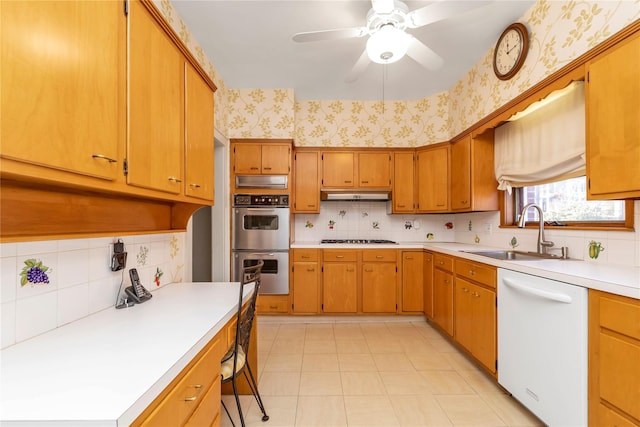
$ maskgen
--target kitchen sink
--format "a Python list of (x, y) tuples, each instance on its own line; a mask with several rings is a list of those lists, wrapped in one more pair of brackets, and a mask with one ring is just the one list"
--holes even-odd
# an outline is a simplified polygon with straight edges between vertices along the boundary
[(530, 261), (548, 259), (554, 259), (558, 260), (567, 259), (560, 256), (549, 254), (539, 254), (535, 252), (527, 252), (508, 250), (487, 250), (483, 251), (462, 251), (464, 252), (488, 257), (501, 260)]

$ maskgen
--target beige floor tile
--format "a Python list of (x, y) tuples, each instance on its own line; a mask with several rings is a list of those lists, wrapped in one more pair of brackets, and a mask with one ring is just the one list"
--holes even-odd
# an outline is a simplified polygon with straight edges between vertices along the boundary
[(341, 377), (339, 372), (303, 372), (301, 375), (299, 396), (329, 396), (342, 395)]
[(259, 392), (265, 396), (297, 396), (299, 392), (300, 378), (300, 372), (263, 372), (260, 378), (259, 387)]
[(342, 339), (364, 339), (364, 335), (358, 323), (354, 324), (350, 323), (336, 323), (333, 328), (335, 340)]
[(395, 372), (404, 371), (415, 372), (415, 368), (407, 356), (403, 353), (380, 353), (376, 354), (373, 354), (374, 361), (379, 372)]
[(420, 371), (433, 370), (453, 370), (453, 366), (449, 362), (449, 358), (440, 353), (434, 352), (430, 353), (408, 353), (407, 357), (411, 362), (416, 370)]
[(336, 353), (336, 345), (335, 340), (305, 340), (304, 347), (304, 353)]
[(275, 353), (270, 355), (265, 363), (263, 368), (265, 372), (300, 372), (302, 366), (303, 354), (289, 353)]
[(390, 337), (392, 338), (377, 338), (367, 339), (367, 344), (369, 348), (371, 353), (404, 353), (404, 350), (396, 338)]
[(269, 418), (268, 422), (262, 422), (262, 414), (256, 402), (252, 401), (251, 405), (245, 416), (246, 426), (251, 427), (294, 427), (297, 409), (298, 396), (262, 396), (263, 403), (267, 414)]
[(474, 390), (469, 385), (456, 371), (421, 371), (420, 374), (425, 378), (432, 393), (435, 394), (455, 395), (460, 394), (474, 394)]
[(494, 427), (505, 426), (503, 420), (477, 395), (462, 396), (443, 395), (435, 397), (441, 407), (455, 426), (480, 427), (487, 426)]
[(279, 325), (277, 324), (274, 325), (258, 323), (258, 329), (259, 339), (274, 340), (276, 337), (279, 329)]
[(332, 324), (307, 324), (305, 339), (308, 340), (335, 340), (334, 332)]
[(436, 401), (434, 396), (428, 395), (420, 395), (418, 396), (390, 396), (391, 403), (395, 411), (397, 417), (402, 427), (442, 427), (453, 426), (445, 413)]
[(305, 353), (303, 356), (302, 365), (302, 372), (336, 372), (340, 370), (337, 354), (330, 353), (326, 354)]
[(298, 400), (296, 419), (296, 427), (347, 427), (347, 422), (343, 396), (300, 396)]
[(378, 372), (341, 372), (342, 386), (344, 396), (381, 395), (385, 395), (386, 391)]
[(429, 341), (421, 336), (419, 338), (413, 339), (409, 339), (399, 338), (399, 343), (404, 352), (408, 353), (425, 354), (430, 354), (435, 353), (438, 351), (428, 342)]
[(370, 350), (365, 339), (355, 338), (352, 339), (336, 338), (336, 349), (337, 353), (369, 353)]
[(443, 353), (458, 353), (459, 351), (456, 346), (449, 341), (443, 338), (437, 338), (435, 339), (429, 339), (428, 341), (431, 346), (437, 351)]
[(514, 398), (504, 393), (483, 393), (479, 395), (498, 415), (509, 427), (533, 427), (544, 426), (544, 423), (536, 417)]
[(362, 331), (365, 339), (370, 340), (388, 339), (395, 338), (393, 334), (385, 327), (372, 327), (370, 328), (363, 328)]
[(380, 376), (384, 385), (388, 395), (430, 395), (431, 391), (425, 378), (415, 372), (380, 372)]
[(364, 354), (338, 354), (338, 358), (340, 371), (346, 372), (365, 371), (376, 371), (377, 367), (371, 354), (366, 353)]
[(290, 353), (288, 354), (302, 353), (304, 346), (304, 339), (289, 339), (277, 338), (274, 342), (271, 348), (271, 354), (275, 354)]
[(457, 371), (475, 391), (477, 393), (501, 393), (502, 389), (498, 385), (496, 380), (487, 374), (479, 369), (475, 369), (459, 370)]
[(276, 339), (303, 339), (306, 334), (306, 328), (305, 324), (298, 325), (296, 324), (282, 324), (279, 329), (277, 334)]
[[(234, 395), (233, 394), (229, 395), (223, 395), (222, 400), (226, 406), (235, 424), (239, 426), (240, 420), (238, 414), (237, 406)], [(243, 415), (246, 417), (250, 410), (251, 405), (253, 400), (253, 396), (249, 395), (241, 395), (240, 399)], [(220, 410), (221, 420), (221, 427), (231, 427), (232, 423), (225, 411), (221, 406)]]
[(474, 370), (479, 369), (477, 365), (466, 355), (460, 352), (456, 353), (448, 353), (443, 355), (455, 370)]
[(389, 399), (387, 396), (345, 396), (345, 406), (347, 417), (348, 427), (354, 427), (358, 426), (365, 427), (378, 426), (391, 427), (400, 425)]

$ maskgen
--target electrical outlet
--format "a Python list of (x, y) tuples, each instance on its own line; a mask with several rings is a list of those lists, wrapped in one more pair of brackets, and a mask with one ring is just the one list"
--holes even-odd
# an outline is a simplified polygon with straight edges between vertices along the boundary
[(493, 233), (492, 232), (492, 224), (490, 223), (484, 223), (484, 233), (489, 234)]

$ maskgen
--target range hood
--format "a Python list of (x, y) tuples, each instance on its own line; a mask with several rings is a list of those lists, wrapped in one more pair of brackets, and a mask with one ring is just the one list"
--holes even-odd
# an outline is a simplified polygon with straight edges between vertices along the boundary
[(391, 200), (391, 191), (387, 190), (344, 190), (323, 189), (321, 192), (321, 201), (382, 201), (386, 202)]

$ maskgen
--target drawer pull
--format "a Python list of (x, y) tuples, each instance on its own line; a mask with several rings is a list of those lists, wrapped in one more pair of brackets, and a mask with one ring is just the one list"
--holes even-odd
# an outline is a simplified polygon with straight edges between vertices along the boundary
[(378, 255), (376, 255), (376, 259), (380, 259), (384, 258), (384, 256)]
[(278, 306), (276, 305), (270, 305), (269, 308), (273, 310), (278, 309)]
[(368, 272), (372, 272), (375, 270), (371, 269), (366, 269), (363, 271)]
[(272, 170), (272, 168), (270, 167), (263, 167), (264, 170)]
[(444, 262), (442, 261), (437, 262), (441, 265), (444, 265)]
[(311, 257), (307, 255), (302, 255), (301, 258), (305, 259), (309, 259)]
[(310, 208), (314, 208), (317, 206), (314, 204), (308, 204), (307, 207)]
[(194, 188), (198, 188), (202, 187), (200, 185), (195, 183), (191, 183), (190, 185), (189, 183), (190, 187)]
[(94, 154), (93, 153), (92, 158), (97, 159), (105, 160), (110, 163), (115, 163), (118, 161), (115, 159), (111, 158), (104, 155), (98, 154)]
[(344, 258), (344, 255), (336, 255), (336, 258), (340, 258), (338, 259)]
[(353, 182), (350, 180), (345, 180), (344, 183), (345, 183), (349, 184)]
[(202, 388), (202, 385), (201, 384), (196, 384), (192, 386), (196, 389), (198, 389)]
[(406, 256), (405, 259), (409, 260), (413, 260), (414, 258), (410, 256)]
[(250, 167), (250, 170), (259, 170), (259, 168), (257, 167)]
[(345, 271), (349, 272), (353, 272), (355, 270), (353, 269), (348, 269)]
[(449, 283), (449, 280), (448, 279), (444, 279), (443, 282), (447, 284)]
[(475, 271), (473, 270), (469, 270), (470, 275), (473, 275), (471, 276), (475, 275)]
[(367, 184), (370, 182), (368, 181), (362, 180), (361, 183), (363, 184)]
[(480, 294), (476, 292), (473, 292), (472, 295), (476, 297), (480, 297)]
[(469, 292), (469, 291), (466, 287), (462, 287), (462, 291), (465, 292)]
[(182, 180), (176, 177), (170, 176), (169, 175), (168, 180), (175, 183), (181, 183), (182, 181)]
[(310, 272), (314, 272), (315, 270), (315, 268), (308, 268), (307, 271)]
[(399, 208), (403, 208), (407, 206), (403, 204), (401, 206), (400, 204), (396, 206)]
[(198, 398), (194, 396), (195, 397), (188, 397), (184, 399), (185, 402), (189, 402), (194, 401)]

